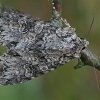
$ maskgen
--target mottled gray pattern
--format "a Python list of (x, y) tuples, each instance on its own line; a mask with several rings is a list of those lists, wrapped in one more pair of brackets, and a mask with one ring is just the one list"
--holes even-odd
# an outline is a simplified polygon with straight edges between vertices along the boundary
[(53, 70), (70, 61), (75, 58), (79, 58), (81, 56), (79, 55), (82, 49), (83, 48), (87, 46), (88, 42), (85, 40), (78, 37), (75, 32), (75, 29), (70, 27), (60, 28), (62, 27), (57, 27), (53, 25), (49, 22), (46, 22), (37, 18), (35, 18), (31, 16), (18, 11), (0, 4), (0, 30), (0, 41), (1, 45), (6, 46), (8, 50), (7, 53), (3, 54), (0, 58), (0, 84), (5, 85), (10, 84), (14, 84), (26, 81), (38, 76), (39, 76)]

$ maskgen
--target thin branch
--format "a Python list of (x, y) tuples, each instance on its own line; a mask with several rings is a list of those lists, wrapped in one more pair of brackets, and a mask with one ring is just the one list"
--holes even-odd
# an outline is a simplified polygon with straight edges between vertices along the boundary
[(61, 17), (61, 10), (62, 12), (61, 5), (61, 1), (63, 0), (52, 0), (52, 17), (50, 21), (52, 24), (58, 27), (71, 27), (69, 23), (68, 24), (67, 20)]
[[(60, 14), (57, 16), (61, 16), (61, 0), (52, 0), (52, 17), (57, 17), (56, 14), (56, 13)], [(55, 13), (55, 11), (56, 11), (56, 12)]]

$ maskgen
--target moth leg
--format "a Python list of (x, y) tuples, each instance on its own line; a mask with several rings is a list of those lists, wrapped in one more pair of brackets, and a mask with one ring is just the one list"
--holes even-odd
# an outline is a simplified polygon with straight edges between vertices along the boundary
[(82, 67), (86, 65), (81, 61), (83, 60), (79, 59), (78, 60), (78, 64), (74, 66), (74, 69), (77, 69)]

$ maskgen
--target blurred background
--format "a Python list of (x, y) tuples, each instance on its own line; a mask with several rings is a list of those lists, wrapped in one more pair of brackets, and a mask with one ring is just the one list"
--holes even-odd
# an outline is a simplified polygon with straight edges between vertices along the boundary
[[(98, 90), (97, 84), (95, 76), (94, 69), (93, 68), (89, 66), (85, 66), (82, 68), (75, 70), (72, 68), (77, 64), (77, 60), (73, 60), (67, 64), (51, 72), (39, 77), (27, 82), (21, 84), (9, 86), (0, 86), (0, 100), (99, 100), (100, 98), (100, 90)], [(67, 20), (73, 28), (76, 28), (77, 35), (81, 37), (86, 38), (87, 33), (88, 33), (93, 16), (95, 8), (95, 5), (97, 5), (97, 0), (62, 0), (62, 16), (67, 19)], [(49, 20), (51, 17), (51, 0), (0, 0), (0, 2), (1, 2), (12, 7), (21, 11), (42, 19), (43, 20)], [(87, 39), (90, 43), (89, 48), (92, 52), (100, 56), (100, 8), (100, 2), (98, 3), (98, 7), (97, 9), (94, 23), (88, 38)], [(96, 70), (99, 83), (99, 87), (100, 85), (100, 72)], [(0, 56), (3, 52), (7, 51), (3, 48), (5, 47), (0, 47)]]

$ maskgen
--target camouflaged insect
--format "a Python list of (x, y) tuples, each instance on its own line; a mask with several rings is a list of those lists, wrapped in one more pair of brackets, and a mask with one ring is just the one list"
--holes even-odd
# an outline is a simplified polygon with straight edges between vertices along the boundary
[(67, 22), (67, 20), (65, 24), (67, 24), (66, 27), (60, 27), (55, 25), (49, 21), (47, 22), (33, 17), (29, 15), (16, 10), (2, 4), (0, 4), (0, 44), (7, 47), (7, 53), (5, 53), (1, 56), (0, 57), (0, 84), (5, 85), (11, 84), (15, 84), (27, 81), (53, 70), (65, 64), (75, 58), (79, 58), (81, 50), (85, 47), (87, 47), (88, 42), (84, 39), (80, 38), (77, 36), (74, 28), (71, 28)]

